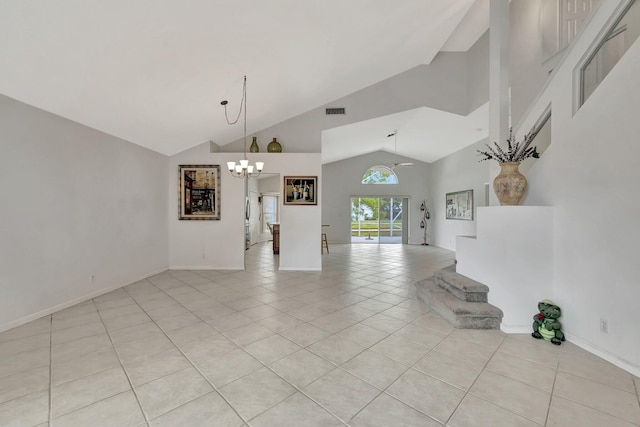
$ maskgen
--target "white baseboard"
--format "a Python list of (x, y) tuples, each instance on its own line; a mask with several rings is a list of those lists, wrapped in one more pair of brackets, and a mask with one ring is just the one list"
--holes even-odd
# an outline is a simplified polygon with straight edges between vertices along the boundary
[(322, 268), (306, 268), (288, 267), (279, 267), (279, 270), (282, 271), (322, 271)]
[(243, 270), (245, 269), (244, 265), (240, 266), (171, 266), (167, 269), (172, 270)]
[(133, 280), (126, 283), (107, 287), (99, 290), (48, 308), (1, 325), (0, 326), (0, 332), (3, 332), (25, 324), (45, 316), (52, 314), (88, 300), (105, 294), (128, 285), (166, 271), (167, 267), (145, 274)]
[(593, 345), (582, 339), (571, 334), (565, 333), (565, 336), (567, 340), (589, 352), (594, 354), (599, 357), (628, 372), (640, 378), (640, 366), (620, 358), (617, 356), (607, 352)]
[(525, 325), (511, 325), (503, 323), (501, 323), (500, 328), (500, 330), (506, 333), (513, 334), (529, 333), (533, 332), (531, 324)]
[[(599, 357), (628, 372), (637, 377), (640, 377), (640, 366), (620, 358), (617, 356), (607, 352), (574, 335), (564, 332), (566, 340)], [(518, 334), (523, 333), (530, 334), (532, 331), (532, 325), (506, 325), (503, 323), (500, 327), (501, 331), (510, 334)]]

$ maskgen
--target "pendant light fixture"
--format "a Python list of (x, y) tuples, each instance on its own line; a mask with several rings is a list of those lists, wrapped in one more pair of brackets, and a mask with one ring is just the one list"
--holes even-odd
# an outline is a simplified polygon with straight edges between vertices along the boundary
[[(415, 164), (412, 162), (394, 162), (391, 167), (392, 170), (396, 168), (397, 167), (401, 167), (412, 166)], [(394, 154), (398, 155), (397, 154), (397, 135), (398, 131), (397, 129), (395, 130), (386, 136), (389, 138), (393, 136), (394, 138)]]
[(246, 147), (247, 143), (247, 115), (246, 111), (247, 107), (247, 79), (244, 75), (243, 92), (239, 113), (237, 117), (234, 121), (230, 121), (228, 116), (227, 109), (228, 100), (221, 101), (221, 105), (224, 106), (226, 120), (228, 125), (233, 125), (237, 123), (242, 113), (244, 113), (243, 117), (244, 143), (243, 159), (238, 162), (227, 162), (228, 169), (231, 175), (237, 178), (254, 177), (259, 176), (262, 171), (264, 166), (264, 162), (256, 162), (254, 166), (249, 164), (247, 157), (247, 151)]

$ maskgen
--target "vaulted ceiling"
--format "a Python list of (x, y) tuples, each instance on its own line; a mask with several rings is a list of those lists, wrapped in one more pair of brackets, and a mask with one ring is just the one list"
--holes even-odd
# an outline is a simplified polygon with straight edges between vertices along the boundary
[(59, 0), (55, 1), (3, 0), (0, 4), (0, 93), (45, 110), (167, 155), (171, 155), (209, 140), (223, 145), (242, 137), (242, 127), (227, 127), (220, 101), (229, 98), (231, 115), (236, 112), (242, 92), (242, 77), (248, 77), (248, 99), (249, 133), (260, 130), (359, 90), (421, 64), (429, 64), (439, 51), (465, 51), (488, 29), (488, 0), (326, 0), (322, 1), (286, 0), (164, 0)]

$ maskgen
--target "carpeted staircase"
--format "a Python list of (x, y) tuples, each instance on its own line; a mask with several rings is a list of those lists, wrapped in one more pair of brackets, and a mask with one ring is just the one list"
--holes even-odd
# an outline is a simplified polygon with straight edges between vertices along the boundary
[(428, 305), (433, 311), (441, 316), (453, 326), (462, 329), (499, 329), (503, 315), (502, 310), (488, 303), (487, 298), (489, 288), (485, 285), (455, 272), (455, 265), (436, 271), (433, 276), (416, 283), (418, 299)]

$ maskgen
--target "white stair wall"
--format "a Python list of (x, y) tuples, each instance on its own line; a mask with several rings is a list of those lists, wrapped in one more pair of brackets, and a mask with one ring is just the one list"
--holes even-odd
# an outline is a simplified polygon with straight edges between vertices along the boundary
[(553, 298), (553, 207), (529, 206), (493, 206), (477, 208), (477, 237), (458, 236), (456, 243), (457, 272), (463, 275), (489, 286), (488, 302), (502, 309), (504, 315), (501, 326), (503, 332), (518, 333), (532, 331), (533, 316), (537, 313), (537, 304), (540, 300)]

